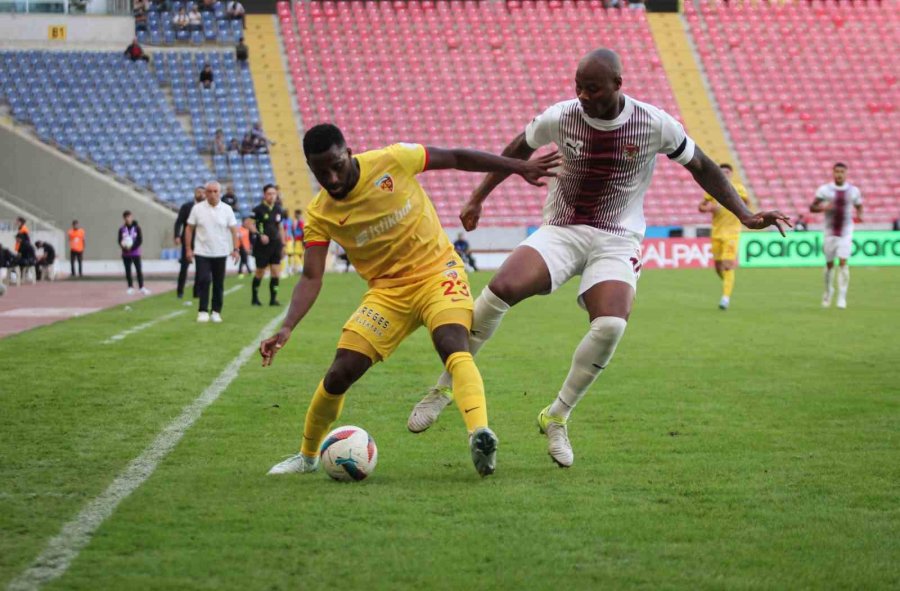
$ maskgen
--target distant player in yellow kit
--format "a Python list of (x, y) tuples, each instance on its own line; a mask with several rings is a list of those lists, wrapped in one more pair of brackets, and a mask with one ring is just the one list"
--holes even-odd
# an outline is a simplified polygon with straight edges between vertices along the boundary
[[(712, 242), (712, 250), (716, 272), (723, 281), (723, 292), (719, 305), (720, 310), (728, 310), (735, 280), (735, 271), (737, 264), (739, 239), (742, 227), (741, 223), (735, 215), (720, 205), (708, 193), (698, 207), (700, 212), (713, 214), (711, 238)], [(739, 196), (745, 203), (750, 204), (746, 189), (743, 185), (732, 180), (733, 174), (733, 169), (731, 165), (723, 162), (720, 166), (722, 171), (731, 182)]]
[(286, 344), (294, 328), (311, 308), (320, 291), (330, 240), (334, 240), (345, 249), (350, 261), (369, 286), (360, 306), (344, 325), (334, 360), (316, 389), (306, 416), (300, 453), (272, 467), (270, 474), (304, 473), (318, 470), (320, 444), (343, 408), (344, 394), (376, 362), (386, 359), (406, 337), (422, 325), (428, 327), (434, 345), (448, 372), (453, 376), (454, 396), (469, 433), (469, 446), (475, 468), (483, 476), (494, 473), (498, 440), (489, 427), (482, 379), (468, 348), (473, 304), (465, 268), (441, 226), (435, 208), (415, 177), (424, 171), (446, 169), (518, 174), (535, 186), (560, 162), (555, 152), (527, 162), (473, 150), (427, 147), (417, 144), (398, 144), (353, 156), (337, 126), (322, 124), (309, 129), (302, 142), (308, 164), (323, 188), (306, 210), (305, 257), (301, 279), (295, 288), (282, 329), (259, 345), (264, 367), (270, 365), (276, 353)]

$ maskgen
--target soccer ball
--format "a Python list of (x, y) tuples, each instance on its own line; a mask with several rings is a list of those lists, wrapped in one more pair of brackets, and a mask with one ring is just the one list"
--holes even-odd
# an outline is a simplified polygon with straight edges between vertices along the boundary
[(364, 430), (355, 426), (344, 426), (333, 430), (326, 437), (320, 449), (321, 463), (327, 474), (334, 479), (340, 481), (359, 481), (364, 479), (373, 472), (377, 462), (377, 449), (374, 439)]
[(129, 236), (124, 236), (120, 243), (122, 248), (126, 250), (130, 250), (131, 249), (133, 245), (133, 241), (131, 237)]

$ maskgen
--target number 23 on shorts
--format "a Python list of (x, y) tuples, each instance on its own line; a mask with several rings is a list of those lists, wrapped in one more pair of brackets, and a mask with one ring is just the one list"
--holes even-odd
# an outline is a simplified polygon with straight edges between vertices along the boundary
[(449, 296), (455, 301), (456, 301), (452, 296), (463, 296), (460, 299), (471, 297), (468, 284), (464, 281), (460, 279), (453, 280), (451, 279), (447, 279), (441, 283), (441, 287), (445, 289), (442, 295)]

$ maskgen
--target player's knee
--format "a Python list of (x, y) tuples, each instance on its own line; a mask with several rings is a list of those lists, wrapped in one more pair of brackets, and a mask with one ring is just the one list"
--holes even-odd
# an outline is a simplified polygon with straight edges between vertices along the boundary
[(517, 292), (518, 291), (514, 281), (502, 276), (498, 275), (491, 280), (488, 287), (493, 294), (508, 305), (513, 306), (521, 300)]
[(606, 346), (614, 349), (624, 334), (628, 322), (623, 318), (612, 316), (600, 316), (591, 321), (590, 334), (594, 340)]
[(451, 324), (438, 327), (431, 336), (436, 350), (443, 361), (456, 352), (468, 351), (468, 333), (464, 326)]

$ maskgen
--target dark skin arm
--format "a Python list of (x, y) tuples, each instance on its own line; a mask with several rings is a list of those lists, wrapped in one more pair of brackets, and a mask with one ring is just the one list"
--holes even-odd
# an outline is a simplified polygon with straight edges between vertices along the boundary
[[(482, 181), (472, 194), (469, 201), (464, 207), (459, 216), (465, 230), (470, 231), (476, 229), (482, 212), (482, 204), (493, 190), (509, 177), (511, 173), (498, 171), (489, 173)], [(536, 150), (527, 145), (524, 132), (518, 135), (502, 152), (502, 156), (512, 159), (527, 161)], [(559, 158), (556, 152), (552, 154)]]
[(755, 214), (749, 210), (732, 185), (721, 170), (718, 164), (714, 163), (697, 145), (693, 158), (686, 166), (698, 184), (719, 203), (735, 215), (745, 227), (752, 229), (761, 229), (774, 225), (784, 237), (785, 235), (784, 227), (792, 227), (789, 218), (777, 210), (760, 212)]
[(512, 174), (518, 174), (527, 182), (535, 186), (542, 186), (546, 184), (539, 179), (545, 177), (555, 177), (556, 173), (550, 171), (561, 163), (561, 159), (557, 151), (531, 161), (497, 155), (481, 151), (469, 149), (451, 149), (432, 147), (427, 147), (428, 159), (427, 170), (452, 169), (473, 172), (485, 172), (503, 174), (504, 178)]
[(275, 355), (288, 341), (293, 330), (311, 308), (318, 296), (321, 289), (328, 249), (327, 245), (314, 245), (308, 247), (305, 252), (302, 276), (293, 291), (289, 308), (281, 329), (273, 336), (262, 341), (259, 348), (263, 367), (271, 365)]

